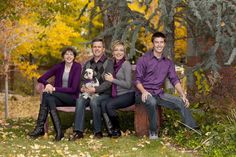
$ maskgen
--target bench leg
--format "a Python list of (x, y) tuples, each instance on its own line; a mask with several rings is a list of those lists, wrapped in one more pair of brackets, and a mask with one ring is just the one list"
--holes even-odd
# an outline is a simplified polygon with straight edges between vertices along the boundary
[[(146, 137), (149, 133), (149, 121), (147, 111), (144, 105), (142, 104), (138, 105), (136, 105), (135, 108), (135, 118), (134, 122), (136, 134), (138, 136), (142, 136), (146, 135)], [(158, 106), (157, 109), (158, 115), (157, 120), (157, 124), (159, 130), (160, 128), (163, 120), (162, 117), (162, 111), (161, 107)]]

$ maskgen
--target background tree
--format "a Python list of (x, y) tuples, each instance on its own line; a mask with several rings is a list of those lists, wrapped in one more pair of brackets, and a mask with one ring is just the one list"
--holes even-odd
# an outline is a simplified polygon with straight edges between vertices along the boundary
[[(104, 37), (108, 51), (111, 42), (118, 39), (129, 42), (129, 57), (134, 65), (136, 59), (144, 53), (150, 46), (149, 40), (152, 33), (158, 30), (167, 34), (168, 39), (166, 53), (170, 58), (180, 61), (180, 58), (190, 58), (196, 56), (200, 58), (200, 62), (192, 67), (187, 68), (188, 83), (193, 86), (194, 78), (193, 73), (201, 68), (205, 71), (210, 69), (214, 72), (218, 71), (221, 66), (233, 64), (236, 56), (235, 43), (235, 3), (231, 0), (224, 1), (214, 0), (209, 1), (185, 0), (107, 0), (82, 1), (72, 0), (45, 0), (41, 1), (19, 0), (0, 1), (0, 8), (1, 20), (9, 20), (15, 28), (19, 26), (19, 20), (23, 24), (31, 26), (38, 29), (36, 37), (26, 44), (23, 43), (11, 52), (11, 61), (28, 77), (37, 76), (33, 73), (39, 64), (49, 66), (58, 62), (60, 56), (59, 52), (60, 48), (66, 45), (71, 45), (77, 47), (80, 52), (79, 57), (82, 61), (85, 56), (89, 55), (88, 45), (92, 38), (97, 37)], [(33, 66), (30, 60), (35, 60)], [(4, 57), (3, 52), (0, 57)], [(221, 57), (218, 56), (221, 52)], [(30, 31), (30, 29), (24, 31)]]
[[(8, 104), (9, 66), (13, 65), (22, 72), (23, 75), (29, 79), (36, 78), (39, 76), (37, 71), (38, 65), (43, 65), (50, 66), (58, 61), (60, 57), (60, 50), (63, 46), (68, 45), (76, 46), (80, 48), (80, 50), (85, 50), (84, 46), (79, 44), (79, 42), (83, 42), (87, 40), (83, 37), (85, 29), (82, 26), (86, 18), (82, 18), (79, 22), (77, 19), (79, 13), (78, 13), (82, 5), (81, 2), (75, 1), (52, 1), (48, 0), (40, 1), (29, 1), (19, 0), (13, 1), (1, 1), (0, 4), (1, 9), (0, 33), (1, 37), (0, 42), (1, 53), (0, 57), (4, 59), (0, 66), (4, 67), (2, 73), (5, 79), (5, 118), (8, 114)], [(70, 14), (72, 10), (74, 14)], [(31, 63), (33, 59), (35, 63)]]
[(20, 24), (22, 23), (16, 21), (12, 22), (11, 20), (7, 19), (0, 21), (0, 37), (1, 35), (0, 43), (1, 53), (3, 53), (3, 74), (5, 77), (5, 118), (9, 117), (8, 116), (8, 95), (9, 91), (8, 87), (9, 71), (9, 67), (12, 62), (12, 52), (17, 48), (23, 44), (27, 42), (28, 42), (34, 38), (35, 30), (35, 28), (29, 25)]

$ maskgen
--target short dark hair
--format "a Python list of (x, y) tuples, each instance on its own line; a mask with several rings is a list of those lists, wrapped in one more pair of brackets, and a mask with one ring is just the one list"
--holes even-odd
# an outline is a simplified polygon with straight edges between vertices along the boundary
[(104, 48), (105, 46), (105, 44), (103, 39), (101, 38), (96, 38), (92, 40), (91, 45), (92, 47), (93, 45), (93, 43), (96, 42), (102, 42)]
[(164, 33), (160, 32), (155, 32), (154, 34), (153, 32), (152, 39), (151, 39), (153, 43), (154, 39), (159, 37), (164, 38), (164, 41), (166, 41), (166, 37)]
[(61, 56), (64, 57), (64, 56), (67, 51), (71, 51), (73, 54), (75, 58), (77, 55), (77, 51), (74, 47), (70, 46), (66, 46), (68, 47), (64, 47), (61, 51)]

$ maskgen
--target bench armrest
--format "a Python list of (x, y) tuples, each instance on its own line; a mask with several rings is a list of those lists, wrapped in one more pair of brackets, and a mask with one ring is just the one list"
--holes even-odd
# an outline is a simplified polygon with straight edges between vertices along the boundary
[(37, 83), (35, 88), (38, 93), (42, 94), (44, 89), (44, 85), (41, 83)]

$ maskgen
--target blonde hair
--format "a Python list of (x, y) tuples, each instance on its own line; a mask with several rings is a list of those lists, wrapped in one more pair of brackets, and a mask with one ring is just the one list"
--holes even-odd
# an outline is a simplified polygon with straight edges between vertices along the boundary
[(111, 45), (112, 52), (113, 52), (116, 46), (121, 45), (125, 48), (124, 49), (125, 55), (127, 55), (126, 49), (126, 45), (123, 41), (119, 40), (115, 40), (117, 41), (112, 42), (112, 47)]

